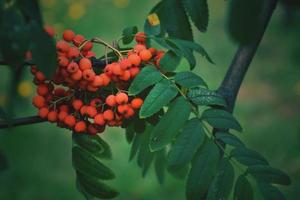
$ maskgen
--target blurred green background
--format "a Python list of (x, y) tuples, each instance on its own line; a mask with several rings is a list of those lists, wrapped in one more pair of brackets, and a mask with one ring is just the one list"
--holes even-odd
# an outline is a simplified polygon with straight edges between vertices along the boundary
[[(299, 41), (300, 29), (299, 23), (287, 25), (283, 20), (284, 13), (282, 8), (278, 7), (249, 71), (239, 94), (235, 112), (235, 116), (239, 119), (245, 131), (239, 135), (247, 145), (263, 154), (270, 162), (272, 166), (283, 170), (291, 176), (293, 182), (291, 186), (282, 188), (288, 199), (298, 199), (300, 195), (300, 63), (300, 45)], [(0, 150), (7, 155), (9, 163), (9, 169), (0, 174), (0, 200), (61, 200), (65, 199), (80, 200), (84, 198), (75, 188), (75, 175), (71, 162), (71, 133), (48, 123), (43, 123), (7, 130), (0, 130)], [(158, 0), (67, 0), (63, 1), (55, 0), (41, 0), (45, 23), (54, 26), (60, 35), (65, 28), (71, 28), (88, 38), (96, 36), (111, 41), (119, 37), (123, 28), (137, 24), (141, 30), (148, 12)], [(152, 169), (145, 179), (141, 178), (141, 172), (134, 161), (128, 162), (130, 148), (125, 139), (123, 129), (111, 128), (105, 132), (104, 137), (111, 145), (114, 159), (108, 163), (116, 173), (117, 177), (112, 183), (121, 193), (117, 200), (146, 200), (155, 199), (160, 200), (169, 199), (180, 200), (184, 199), (184, 182), (168, 176), (164, 185), (159, 185)], [(226, 9), (226, 1), (210, 0), (210, 22), (208, 32), (203, 34), (193, 30), (197, 42), (204, 46), (217, 65), (208, 64), (203, 58), (198, 57), (197, 73), (205, 78), (211, 89), (216, 89), (221, 81), (229, 65), (237, 47), (230, 39), (225, 29)], [(31, 97), (34, 93), (35, 87), (30, 83), (31, 76), (27, 74), (17, 88), (22, 102), (15, 106), (19, 117), (35, 114), (35, 110), (31, 105)], [(5, 104), (6, 96), (8, 70), (2, 68), (0, 78), (0, 104)]]

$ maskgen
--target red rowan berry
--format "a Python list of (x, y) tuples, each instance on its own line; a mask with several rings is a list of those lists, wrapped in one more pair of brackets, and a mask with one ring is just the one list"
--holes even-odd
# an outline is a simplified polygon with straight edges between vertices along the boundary
[(86, 123), (85, 121), (80, 121), (76, 123), (74, 129), (76, 133), (80, 133), (85, 132), (87, 128)]
[(77, 35), (73, 38), (73, 44), (76, 46), (80, 46), (81, 43), (84, 42), (85, 39), (84, 36), (83, 36), (79, 34)]
[(36, 66), (31, 66), (30, 70), (33, 76), (34, 75), (38, 72), (38, 70)]
[(58, 65), (62, 67), (66, 67), (69, 63), (69, 59), (67, 57), (63, 56), (59, 56), (58, 59)]
[(79, 68), (78, 64), (76, 62), (73, 62), (69, 63), (67, 67), (67, 71), (71, 74), (73, 74), (77, 72)]
[(82, 100), (78, 99), (74, 99), (72, 102), (72, 104), (73, 108), (77, 111), (79, 111), (84, 104)]
[(128, 58), (131, 63), (136, 66), (139, 66), (141, 62), (141, 58), (136, 54), (131, 54), (133, 55), (128, 56)]
[(89, 84), (88, 86), (87, 84), (87, 90), (91, 92), (95, 92), (100, 88), (96, 87), (95, 87)]
[(143, 32), (138, 32), (135, 36), (135, 38), (136, 42), (141, 43), (145, 43), (146, 39), (146, 34)]
[(39, 71), (35, 73), (35, 76), (38, 81), (42, 82), (46, 80), (46, 78), (44, 74), (40, 71)]
[(116, 99), (115, 95), (110, 95), (106, 98), (105, 102), (106, 104), (112, 107), (116, 105)]
[(152, 47), (151, 46), (148, 50), (150, 51), (152, 55), (155, 55), (156, 53), (156, 49)]
[(107, 75), (103, 73), (104, 74), (100, 74), (100, 76), (102, 79), (103, 86), (105, 86), (109, 85), (110, 81), (110, 77)]
[(71, 78), (76, 81), (77, 81), (81, 80), (82, 76), (82, 71), (81, 70), (77, 70), (76, 72), (71, 75)]
[(126, 117), (124, 118), (128, 118), (127, 119), (133, 116), (135, 112), (134, 112), (133, 108), (129, 107), (128, 108), (124, 116)]
[(90, 51), (93, 47), (93, 43), (91, 41), (87, 41), (86, 43), (82, 48), (83, 51)]
[(141, 44), (137, 44), (136, 46), (135, 44), (134, 50), (137, 54), (138, 53), (146, 49), (145, 45)]
[(123, 72), (119, 64), (117, 63), (116, 63), (112, 65), (113, 67), (112, 66), (112, 71), (114, 75), (122, 75), (123, 73)]
[(87, 107), (89, 107), (85, 105), (83, 106), (82, 106), (80, 110), (80, 114), (83, 116), (87, 114)]
[(33, 99), (33, 105), (38, 108), (41, 108), (45, 106), (46, 102), (44, 97), (37, 95), (39, 96), (35, 96)]
[(49, 89), (47, 85), (46, 84), (42, 84), (37, 87), (37, 92), (40, 96), (44, 96), (48, 94), (49, 93)]
[(72, 59), (77, 57), (81, 54), (80, 53), (77, 47), (70, 47), (68, 51), (68, 55), (67, 53), (68, 57), (68, 58)]
[(126, 113), (129, 106), (126, 104), (122, 104), (124, 105), (119, 105), (117, 108), (118, 112), (121, 114), (125, 114)]
[(69, 114), (65, 111), (60, 111), (58, 115), (58, 120), (62, 122), (63, 122), (68, 115)]
[(99, 87), (103, 85), (103, 79), (100, 77), (102, 76), (96, 75), (93, 82), (92, 81), (92, 86), (97, 87)]
[(61, 40), (57, 42), (56, 45), (56, 49), (62, 52), (68, 52), (70, 48), (69, 44), (66, 42), (62, 40)]
[(120, 75), (120, 79), (124, 81), (128, 81), (130, 79), (131, 75), (129, 70), (125, 70), (121, 76)]
[(139, 75), (140, 69), (138, 67), (133, 67), (129, 69), (131, 78), (134, 78), (138, 73)]
[(74, 39), (75, 35), (75, 33), (71, 30), (68, 29), (64, 31), (63, 34), (63, 39), (68, 42), (70, 42)]
[(114, 119), (114, 112), (113, 111), (108, 109), (109, 110), (107, 110), (103, 112), (103, 116), (106, 121), (110, 121)]
[(97, 109), (95, 107), (91, 106), (87, 106), (86, 108), (86, 112), (88, 116), (92, 118), (96, 116), (97, 112)]
[(91, 51), (86, 51), (88, 52), (84, 52), (84, 56), (87, 58), (97, 57), (96, 56), (96, 54), (95, 53)]
[(91, 69), (92, 68), (92, 64), (90, 60), (91, 59), (86, 58), (82, 58), (79, 62), (79, 66), (81, 70)]
[(118, 104), (124, 104), (128, 102), (128, 95), (125, 93), (121, 92), (117, 94), (115, 98), (115, 99)]
[(48, 114), (48, 121), (52, 122), (56, 122), (57, 120), (57, 112), (55, 111), (50, 111)]
[(95, 98), (91, 100), (90, 105), (94, 107), (98, 107), (100, 104), (101, 106), (102, 100), (99, 98)]
[(49, 111), (50, 110), (46, 107), (41, 107), (43, 108), (40, 108), (38, 113), (39, 117), (43, 118), (43, 119), (47, 118)]
[(151, 59), (152, 55), (150, 51), (146, 49), (144, 50), (142, 50), (139, 54), (140, 57), (142, 61), (149, 61)]
[(44, 28), (45, 32), (51, 37), (53, 37), (55, 35), (55, 31), (53, 27), (48, 25), (45, 25)]
[(59, 108), (60, 111), (63, 111), (68, 112), (69, 110), (69, 106), (67, 105), (60, 105)]
[(132, 64), (129, 59), (125, 58), (120, 61), (120, 65), (121, 69), (125, 70), (131, 67), (132, 65)]
[(96, 75), (94, 71), (91, 69), (87, 69), (83, 71), (83, 78), (88, 81), (90, 81), (90, 82), (94, 80)]
[(143, 100), (140, 98), (134, 98), (131, 102), (131, 107), (135, 109), (139, 109), (142, 105), (143, 104)]
[(80, 80), (79, 85), (80, 88), (82, 89), (86, 89), (87, 85), (88, 85), (88, 81), (84, 80)]
[(72, 115), (69, 115), (65, 117), (64, 122), (69, 128), (73, 128), (74, 127), (76, 122), (76, 118)]
[(105, 125), (105, 120), (103, 114), (97, 114), (94, 118), (94, 123), (101, 126)]

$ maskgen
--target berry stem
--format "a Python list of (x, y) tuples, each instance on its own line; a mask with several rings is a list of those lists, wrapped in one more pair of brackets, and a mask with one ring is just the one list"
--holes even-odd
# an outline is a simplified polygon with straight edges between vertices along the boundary
[(99, 38), (94, 38), (90, 40), (92, 41), (90, 42), (92, 42), (104, 45), (108, 47), (112, 50), (118, 55), (119, 59), (122, 59), (123, 57), (123, 56), (119, 50), (118, 50), (114, 47), (103, 40)]

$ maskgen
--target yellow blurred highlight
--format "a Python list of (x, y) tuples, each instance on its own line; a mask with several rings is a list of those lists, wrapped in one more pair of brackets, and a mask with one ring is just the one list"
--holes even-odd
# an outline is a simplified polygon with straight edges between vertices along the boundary
[(124, 8), (128, 6), (129, 4), (129, 0), (113, 0), (113, 4), (117, 7), (120, 8)]
[(86, 9), (85, 5), (81, 2), (75, 2), (77, 3), (72, 3), (69, 8), (68, 11), (68, 16), (73, 20), (77, 20), (81, 18), (85, 15), (86, 11)]
[(29, 81), (25, 81), (21, 82), (18, 86), (17, 90), (19, 95), (22, 97), (30, 97), (28, 96), (32, 95), (33, 91), (32, 83)]
[(53, 7), (56, 3), (58, 1), (54, 0), (42, 0), (41, 2), (43, 6), (47, 7), (50, 8), (48, 7)]
[(160, 21), (158, 15), (155, 13), (151, 13), (153, 14), (148, 15), (148, 18), (147, 16), (148, 22), (149, 22), (151, 26), (155, 26), (160, 24)]
[(294, 89), (295, 93), (299, 96), (300, 96), (300, 82), (299, 82), (295, 85)]

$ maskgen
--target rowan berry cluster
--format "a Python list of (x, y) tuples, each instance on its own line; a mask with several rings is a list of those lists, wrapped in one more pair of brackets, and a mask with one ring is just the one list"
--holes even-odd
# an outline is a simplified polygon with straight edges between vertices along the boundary
[(92, 40), (86, 40), (83, 35), (76, 34), (71, 30), (64, 30), (62, 40), (57, 41), (56, 46), (58, 59), (56, 73), (51, 79), (47, 79), (43, 73), (35, 66), (31, 66), (31, 73), (35, 76), (33, 81), (37, 86), (37, 95), (33, 99), (33, 105), (39, 109), (38, 114), (41, 118), (46, 119), (50, 122), (55, 123), (59, 126), (73, 130), (77, 133), (87, 133), (93, 135), (104, 132), (106, 126), (121, 126), (124, 120), (132, 118), (143, 103), (142, 97), (129, 97), (126, 91), (135, 76), (140, 72), (141, 68), (147, 64), (152, 63), (158, 67), (159, 60), (165, 52), (146, 47), (146, 35), (141, 32), (135, 35), (136, 44), (133, 49), (120, 56), (118, 61), (108, 64), (100, 69), (93, 65), (91, 59), (95, 58), (96, 54), (92, 51), (93, 45)]

